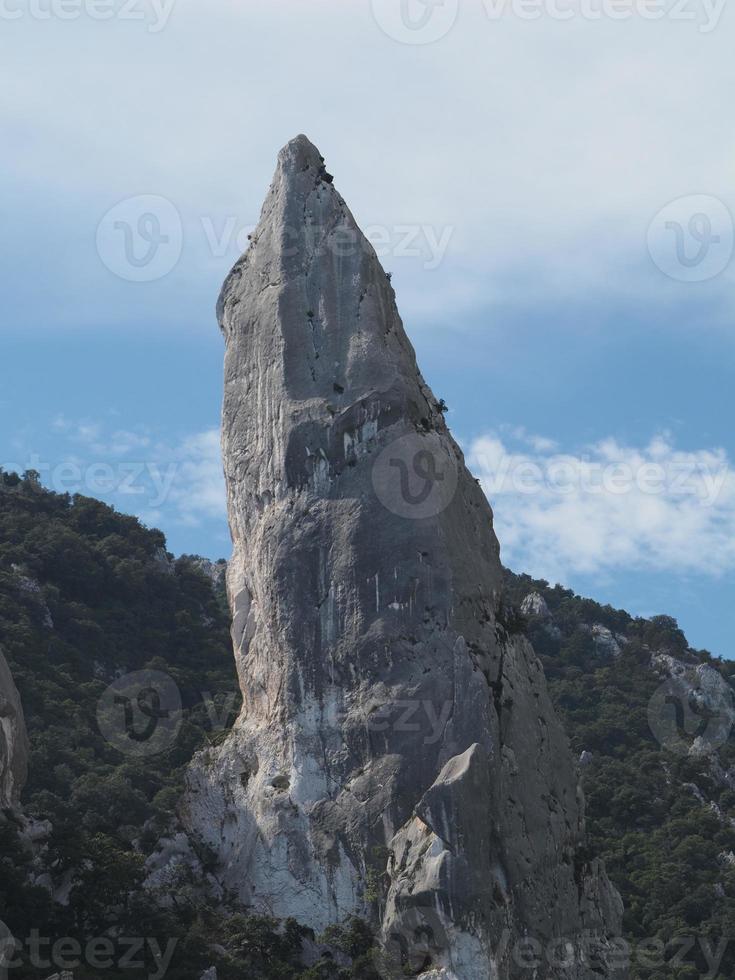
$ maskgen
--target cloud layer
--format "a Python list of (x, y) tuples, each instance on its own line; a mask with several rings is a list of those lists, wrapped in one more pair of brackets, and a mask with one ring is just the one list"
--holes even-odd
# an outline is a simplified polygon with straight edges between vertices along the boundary
[(573, 574), (600, 574), (624, 571), (646, 571), (719, 575), (735, 570), (735, 469), (722, 449), (678, 450), (667, 435), (656, 438), (643, 448), (622, 445), (612, 438), (600, 441), (574, 454), (560, 452), (551, 441), (516, 431), (512, 433), (489, 434), (475, 440), (469, 448), (468, 463), (479, 478), (494, 508), (496, 529), (507, 565), (555, 581), (568, 581)]
[[(141, 19), (14, 19), (3, 22), (2, 67), (10, 76), (0, 95), (7, 194), (5, 267), (11, 269), (9, 306), (20, 326), (116, 325), (125, 310), (128, 322), (180, 327), (210, 321), (211, 297), (257, 216), (281, 144), (303, 130), (320, 145), (339, 186), (362, 225), (386, 229), (393, 244), (383, 261), (396, 276), (406, 316), (452, 321), (489, 308), (521, 308), (613, 296), (619, 301), (666, 303), (684, 290), (653, 265), (646, 240), (651, 221), (671, 200), (709, 194), (735, 210), (731, 176), (732, 140), (728, 127), (713, 124), (727, 116), (735, 69), (731, 55), (732, 9), (713, 20), (710, 0), (676, 3), (692, 19), (585, 17), (571, 0), (555, 5), (577, 14), (561, 21), (543, 6), (532, 20), (493, 0), (461, 2), (451, 30), (432, 44), (413, 46), (388, 35), (368, 3), (282, 1), (276, 5), (243, 0), (206, 9), (196, 0), (166, 2), (162, 18), (152, 0), (137, 0)], [(116, 279), (95, 251), (95, 234), (103, 216), (122, 201), (142, 195), (160, 195), (181, 214), (182, 258), (168, 275), (152, 284)], [(436, 266), (400, 252), (406, 226), (449, 241)], [(712, 282), (703, 298), (714, 307), (724, 292)], [(37, 290), (37, 266), (44, 266), (45, 290)]]

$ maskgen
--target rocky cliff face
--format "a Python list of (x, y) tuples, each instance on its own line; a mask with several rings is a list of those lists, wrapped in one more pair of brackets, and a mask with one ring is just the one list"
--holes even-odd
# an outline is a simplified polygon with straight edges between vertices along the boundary
[(11, 808), (18, 804), (22, 790), (26, 780), (29, 748), (21, 702), (5, 657), (0, 650), (0, 809)]
[[(582, 859), (583, 807), (567, 743), (550, 705), (542, 670), (527, 640), (509, 634), (498, 615), (501, 568), (490, 508), (445, 425), (442, 406), (423, 380), (396, 308), (393, 288), (309, 140), (299, 136), (284, 148), (250, 248), (227, 277), (217, 310), (226, 345), (223, 445), (234, 552), (228, 573), (235, 653), (245, 707), (227, 743), (198, 757), (190, 773), (186, 818), (189, 829), (203, 836), (221, 858), (221, 883), (254, 909), (297, 919), (318, 929), (356, 913), (378, 925), (385, 947), (381, 972), (476, 980), (528, 976), (529, 955), (538, 957), (537, 977), (590, 978), (615, 974), (603, 961), (608, 937), (619, 933), (620, 903), (600, 869)], [(538, 947), (518, 949), (523, 936)]]

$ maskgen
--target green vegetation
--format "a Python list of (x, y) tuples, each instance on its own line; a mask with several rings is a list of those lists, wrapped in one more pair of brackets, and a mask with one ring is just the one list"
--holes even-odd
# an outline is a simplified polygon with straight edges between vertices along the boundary
[[(145, 864), (159, 840), (174, 829), (184, 767), (199, 746), (221, 742), (239, 707), (223, 593), (194, 557), (170, 558), (162, 534), (92, 499), (49, 493), (30, 475), (0, 474), (0, 640), (22, 696), (32, 747), (29, 782), (23, 797), (26, 815), (52, 825), (31, 848), (22, 820), (0, 813), (0, 919), (26, 943), (33, 930), (51, 942), (74, 936), (83, 948), (92, 936), (113, 943), (109, 966), (94, 966), (85, 950), (74, 979), (156, 977), (170, 951), (169, 980), (197, 980), (207, 967), (216, 966), (220, 980), (248, 977), (296, 980), (375, 980), (373, 939), (363, 922), (352, 921), (322, 937), (332, 952), (307, 971), (298, 964), (303, 942), (315, 938), (296, 923), (246, 915), (229, 900), (208, 900), (202, 879), (215, 858), (198, 845), (199, 871), (183, 865), (163, 909), (143, 887)], [(667, 966), (646, 965), (645, 956), (634, 958), (633, 980), (684, 980), (707, 975), (706, 951), (735, 936), (735, 871), (727, 857), (735, 851), (735, 791), (722, 774), (735, 765), (733, 740), (720, 749), (718, 762), (670, 755), (657, 743), (648, 725), (647, 706), (661, 680), (649, 668), (651, 652), (668, 652), (683, 660), (707, 661), (729, 681), (735, 666), (690, 649), (675, 621), (665, 616), (646, 621), (578, 597), (567, 590), (508, 573), (501, 617), (510, 633), (527, 629), (544, 666), (553, 697), (577, 754), (592, 753), (582, 771), (592, 852), (601, 855), (626, 904), (625, 931), (635, 951), (645, 939), (667, 942)], [(145, 669), (169, 674), (180, 693), (183, 707), (177, 737), (158, 754), (139, 757), (121, 752), (102, 735), (98, 725), (99, 698), (118, 676)], [(526, 622), (518, 611), (524, 597), (534, 590), (543, 596), (554, 618), (551, 624), (536, 616)], [(597, 623), (626, 638), (618, 658), (600, 651), (589, 628)], [(65, 965), (54, 959), (53, 967), (25, 965), (10, 972), (17, 979), (45, 978)], [(148, 937), (134, 970), (123, 964), (125, 937)], [(710, 977), (735, 977), (735, 937)], [(48, 887), (51, 877), (63, 900), (53, 902)], [(682, 952), (681, 937), (692, 937), (696, 946)], [(377, 882), (368, 882), (377, 899)]]
[[(23, 796), (24, 812), (36, 821), (51, 821), (52, 831), (31, 849), (20, 820), (0, 812), (0, 919), (25, 946), (19, 956), (25, 963), (9, 972), (13, 979), (42, 978), (73, 963), (74, 980), (156, 977), (164, 967), (167, 980), (197, 980), (206, 968), (216, 966), (220, 980), (248, 977), (276, 980), (378, 979), (369, 966), (372, 940), (362, 923), (352, 922), (330, 934), (330, 944), (355, 958), (350, 970), (329, 959), (306, 972), (297, 966), (303, 937), (311, 934), (295, 923), (239, 914), (231, 901), (208, 901), (196, 871), (183, 867), (168, 896), (171, 907), (160, 908), (144, 888), (145, 862), (162, 836), (174, 829), (185, 764), (200, 747), (223, 740), (240, 707), (223, 585), (214, 588), (199, 559), (167, 556), (163, 535), (93, 499), (47, 492), (32, 472), (22, 477), (0, 472), (0, 641), (22, 698), (32, 747), (28, 784)], [(183, 710), (175, 739), (159, 754), (136, 757), (122, 752), (103, 737), (98, 726), (98, 700), (116, 677), (140, 670), (160, 671), (171, 677), (180, 692)], [(87, 946), (91, 937), (113, 945), (97, 962)], [(51, 900), (48, 873), (56, 886), (66, 884), (65, 904)], [(203, 874), (213, 863), (202, 845), (197, 849)], [(33, 935), (39, 936), (40, 955), (31, 955)], [(140, 937), (142, 949), (133, 949), (125, 937)]]
[[(662, 681), (649, 667), (652, 652), (665, 652), (679, 659), (710, 663), (728, 682), (735, 671), (735, 663), (714, 659), (705, 651), (691, 651), (676, 621), (664, 615), (645, 620), (583, 598), (561, 587), (508, 573), (506, 581), (506, 605), (517, 610), (525, 596), (534, 591), (543, 596), (553, 617), (551, 628), (541, 618), (531, 617), (525, 627), (543, 663), (552, 697), (577, 755), (589, 751), (593, 758), (581, 771), (586, 800), (590, 851), (601, 856), (625, 903), (624, 929), (634, 949), (649, 939), (668, 943), (667, 957), (673, 962), (683, 948), (682, 939), (694, 940), (694, 947), (682, 954), (690, 966), (658, 968), (634, 962), (632, 980), (673, 980), (710, 975), (699, 940), (715, 949), (721, 940), (729, 942), (719, 970), (722, 977), (735, 977), (735, 870), (724, 857), (735, 850), (735, 793), (717, 773), (717, 761), (724, 771), (735, 765), (735, 743), (732, 737), (719, 751), (716, 762), (672, 754), (658, 744), (648, 724), (647, 705)], [(598, 652), (589, 628), (597, 623), (627, 638), (619, 658)]]

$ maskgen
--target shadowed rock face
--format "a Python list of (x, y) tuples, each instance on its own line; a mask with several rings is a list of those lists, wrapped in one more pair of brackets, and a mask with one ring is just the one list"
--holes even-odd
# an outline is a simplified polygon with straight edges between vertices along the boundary
[[(332, 183), (316, 148), (302, 135), (284, 147), (251, 246), (226, 279), (217, 309), (226, 342), (223, 449), (234, 552), (228, 573), (235, 654), (245, 705), (235, 730), (224, 745), (199, 756), (190, 772), (187, 821), (222, 858), (221, 883), (257, 910), (294, 917), (318, 930), (355, 913), (376, 923), (384, 940), (382, 974), (401, 976), (403, 970), (466, 980), (529, 975), (514, 944), (526, 933), (543, 945), (560, 936), (575, 942), (584, 932), (603, 938), (619, 930), (619, 901), (601, 871), (582, 862), (583, 811), (571, 757), (547, 696), (543, 672), (526, 640), (509, 636), (498, 618), (500, 563), (490, 508), (445, 425), (441, 406), (422, 378), (398, 313), (391, 283)], [(538, 977), (610, 976), (582, 964), (548, 966), (543, 949)]]
[(29, 749), (21, 702), (8, 665), (1, 650), (0, 652), (0, 809), (11, 808), (19, 803), (20, 795), (26, 780)]

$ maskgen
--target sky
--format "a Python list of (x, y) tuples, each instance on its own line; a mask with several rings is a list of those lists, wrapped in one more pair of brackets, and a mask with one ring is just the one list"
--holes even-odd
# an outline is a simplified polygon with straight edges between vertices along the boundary
[(287, 0), (265, 4), (246, 0), (0, 0), (0, 130), (2, 134), (2, 356), (0, 360), (0, 466), (36, 470), (53, 490), (91, 493), (165, 531), (172, 552), (229, 555), (218, 437), (223, 349), (213, 312), (219, 287), (257, 220), (280, 146), (303, 131), (320, 147), (335, 182), (392, 275), (400, 310), (427, 380), (449, 406), (448, 423), (489, 496), (505, 563), (640, 615), (676, 616), (693, 645), (735, 659), (735, 437), (733, 433), (735, 132), (729, 124), (734, 78), (735, 11), (718, 0)]

